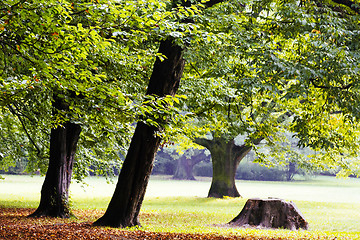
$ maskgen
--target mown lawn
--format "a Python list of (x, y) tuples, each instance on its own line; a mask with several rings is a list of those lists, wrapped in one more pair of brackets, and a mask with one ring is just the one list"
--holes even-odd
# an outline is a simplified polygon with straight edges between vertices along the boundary
[[(238, 181), (238, 189), (244, 198), (230, 199), (219, 199), (205, 198), (211, 182), (206, 178), (202, 178), (198, 181), (175, 181), (163, 176), (156, 176), (151, 179), (141, 213), (140, 220), (143, 226), (141, 230), (147, 232), (154, 232), (218, 234), (222, 236), (239, 236), (251, 239), (265, 239), (268, 235), (275, 239), (311, 239), (319, 237), (326, 239), (360, 239), (360, 179), (353, 179), (341, 180), (327, 177), (291, 182), (264, 182)], [(253, 197), (277, 197), (294, 201), (310, 225), (310, 231), (267, 230), (229, 228), (223, 225), (228, 222), (238, 214), (245, 203), (246, 199)], [(75, 213), (79, 218), (71, 220), (79, 223), (94, 221), (105, 210), (114, 189), (114, 184), (107, 184), (105, 179), (93, 177), (86, 180), (88, 186), (74, 183), (71, 188), (71, 202)], [(41, 185), (44, 178), (37, 176), (5, 176), (5, 180), (0, 180), (0, 207), (15, 208), (36, 208), (39, 200)]]

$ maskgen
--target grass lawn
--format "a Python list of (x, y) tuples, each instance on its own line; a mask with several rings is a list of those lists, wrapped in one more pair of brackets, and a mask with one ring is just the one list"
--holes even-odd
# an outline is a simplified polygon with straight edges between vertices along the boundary
[[(277, 235), (311, 239), (312, 234), (317, 237), (327, 235), (329, 240), (335, 238), (360, 239), (360, 179), (337, 179), (330, 177), (320, 177), (292, 182), (272, 182), (238, 181), (237, 186), (244, 198), (230, 199), (220, 199), (206, 198), (211, 178), (201, 178), (197, 181), (178, 181), (172, 180), (167, 176), (153, 176), (150, 181), (140, 216), (140, 220), (143, 226), (142, 230), (154, 232), (214, 233), (258, 236), (259, 237), (266, 235), (276, 236)], [(239, 213), (247, 199), (253, 197), (276, 197), (294, 201), (309, 223), (310, 231), (265, 230), (249, 229), (239, 229), (219, 227), (218, 225), (227, 223)], [(0, 180), (0, 207), (11, 207), (36, 208), (38, 204), (43, 177), (37, 176), (15, 176), (5, 175), (5, 180)], [(107, 184), (104, 178), (91, 177), (85, 180), (88, 185), (73, 183), (71, 187), (71, 201), (73, 209), (94, 210), (105, 210), (114, 190), (116, 178), (112, 184)], [(98, 216), (89, 217), (90, 222), (95, 220)]]

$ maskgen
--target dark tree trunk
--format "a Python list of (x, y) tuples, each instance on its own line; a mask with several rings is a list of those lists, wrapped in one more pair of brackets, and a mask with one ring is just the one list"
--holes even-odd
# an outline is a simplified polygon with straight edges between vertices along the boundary
[[(210, 189), (208, 193), (208, 197), (223, 198), (224, 196), (235, 197), (241, 197), (237, 189), (235, 182), (235, 176), (237, 168), (240, 162), (243, 158), (251, 149), (251, 147), (246, 147), (240, 148), (234, 144), (233, 140), (229, 142), (216, 143), (210, 152), (212, 156), (213, 174), (212, 181)], [(240, 157), (236, 158), (236, 152), (241, 153)]]
[[(160, 144), (161, 139), (155, 135), (159, 129), (139, 122), (137, 126), (134, 134), (117, 183), (115, 191), (104, 215), (93, 224), (97, 226), (124, 227), (128, 227), (140, 225), (138, 218), (139, 213), (145, 193), (149, 178), (151, 173), (156, 152)], [(149, 82), (147, 94), (162, 97), (168, 95), (174, 96), (178, 88), (185, 63), (183, 59), (183, 49), (172, 42), (173, 41), (169, 39), (161, 42), (159, 52), (167, 57), (164, 61), (156, 60), (154, 64), (152, 75)]]
[[(241, 161), (250, 151), (252, 147), (244, 144), (240, 146), (235, 144), (234, 140), (227, 141), (225, 138), (219, 137), (212, 140), (200, 139), (195, 140), (196, 143), (205, 147), (211, 152), (212, 163), (213, 169), (213, 174), (211, 186), (207, 197), (223, 198), (224, 196), (235, 197), (241, 197), (236, 187), (235, 182), (235, 177), (236, 171)], [(262, 140), (257, 140), (253, 142), (257, 144)]]
[(150, 176), (156, 151), (160, 143), (160, 138), (155, 136), (156, 128), (148, 126), (141, 122), (139, 122), (137, 126), (127, 155), (121, 170), (114, 194), (104, 215), (94, 223), (94, 225), (116, 227), (124, 227), (140, 225), (138, 218), (139, 211), (142, 203), (149, 177)]
[(233, 226), (248, 227), (275, 228), (284, 228), (292, 230), (296, 230), (300, 228), (304, 229), (308, 229), (308, 224), (301, 213), (297, 208), (293, 202), (287, 202), (283, 200), (279, 199), (249, 199), (246, 203), (244, 207), (237, 217), (228, 223)]
[[(50, 137), (50, 151), (49, 164), (41, 192), (41, 197), (39, 206), (35, 212), (28, 217), (40, 217), (42, 216), (66, 218), (70, 216), (70, 212), (68, 200), (69, 194), (69, 188), (72, 175), (74, 158), (81, 129), (80, 125), (68, 122), (63, 125), (51, 130)], [(54, 104), (53, 104), (56, 109), (61, 110), (64, 108), (60, 100), (55, 100)]]

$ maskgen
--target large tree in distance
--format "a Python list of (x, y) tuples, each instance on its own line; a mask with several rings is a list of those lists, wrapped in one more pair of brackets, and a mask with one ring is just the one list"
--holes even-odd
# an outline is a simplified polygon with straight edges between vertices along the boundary
[[(317, 158), (307, 162), (301, 157), (299, 164), (307, 168), (311, 165), (322, 168), (341, 166), (345, 172), (356, 172), (356, 164), (351, 160), (357, 149), (358, 124), (344, 119), (357, 119), (357, 111), (352, 111), (349, 105), (351, 99), (357, 101), (357, 75), (354, 71), (358, 64), (358, 46), (354, 45), (359, 26), (354, 21), (356, 15), (344, 6), (333, 3), (323, 4), (313, 1), (306, 3), (289, 2), (275, 4), (271, 1), (249, 1), (246, 8), (238, 8), (229, 1), (208, 13), (209, 24), (204, 24), (210, 33), (215, 29), (223, 35), (209, 34), (215, 40), (202, 44), (192, 45), (188, 52), (190, 64), (186, 70), (184, 85), (179, 89), (188, 95), (187, 107), (197, 118), (198, 126), (203, 126), (203, 134), (212, 132), (211, 137), (200, 137), (190, 133), (195, 142), (208, 148), (212, 154), (214, 177), (208, 197), (239, 196), (234, 183), (234, 172), (242, 155), (255, 148), (261, 139), (274, 149), (281, 150), (282, 132), (293, 132), (300, 139), (299, 146), (309, 146), (321, 153), (323, 159), (319, 162)], [(285, 164), (286, 160), (275, 155), (270, 162), (261, 152), (257, 151), (260, 157), (256, 160), (268, 164)], [(235, 143), (234, 138), (240, 134), (247, 136), (246, 142)], [(346, 1), (342, 2), (356, 12), (356, 6)], [(270, 117), (264, 121), (259, 120), (270, 112)], [(344, 152), (349, 160), (343, 165)], [(194, 84), (192, 79), (197, 79), (198, 85)], [(345, 58), (352, 59), (348, 63)], [(344, 132), (355, 133), (348, 135)], [(283, 151), (290, 150), (283, 147)]]
[[(240, 196), (235, 184), (235, 174), (240, 162), (251, 150), (256, 145), (276, 131), (279, 123), (276, 119), (278, 114), (282, 114), (283, 110), (276, 108), (275, 100), (262, 90), (273, 87), (277, 82), (261, 84), (253, 78), (255, 74), (248, 62), (247, 55), (255, 47), (266, 47), (259, 44), (259, 40), (250, 36), (256, 26), (246, 16), (252, 16), (256, 19), (260, 12), (257, 8), (251, 8), (246, 12), (243, 5), (234, 6), (230, 3), (225, 3), (205, 13), (204, 21), (213, 24), (204, 24), (212, 39), (208, 42), (202, 42), (189, 48), (189, 62), (188, 69), (181, 91), (187, 94), (188, 98), (186, 105), (196, 118), (197, 125), (205, 135), (200, 137), (192, 131), (189, 135), (195, 143), (208, 149), (211, 155), (213, 170), (212, 181), (208, 196), (220, 198), (225, 196), (236, 197)], [(241, 134), (248, 136), (247, 141), (239, 143), (234, 139)], [(191, 79), (202, 79), (196, 85)], [(214, 29), (222, 34), (216, 34)]]
[(172, 178), (174, 179), (183, 180), (195, 180), (195, 178), (193, 172), (194, 166), (200, 162), (208, 160), (209, 157), (206, 154), (204, 149), (188, 148), (181, 154), (177, 155), (177, 157), (176, 162), (177, 160), (176, 168), (174, 174)]
[[(212, 181), (210, 189), (208, 193), (208, 197), (222, 198), (226, 196), (233, 197), (239, 197), (241, 196), (236, 187), (235, 182), (235, 177), (236, 171), (242, 159), (251, 151), (252, 147), (245, 143), (240, 146), (236, 145), (235, 140), (233, 139), (227, 141), (226, 138), (216, 137), (210, 140), (203, 138), (199, 139), (195, 139), (194, 142), (206, 148), (210, 151), (212, 159), (213, 172)], [(255, 144), (259, 144), (260, 140), (252, 143)]]

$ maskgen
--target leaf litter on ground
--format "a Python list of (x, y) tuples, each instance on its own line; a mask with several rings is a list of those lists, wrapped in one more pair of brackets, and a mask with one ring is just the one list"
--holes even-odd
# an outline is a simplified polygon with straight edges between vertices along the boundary
[(293, 235), (293, 237), (268, 234), (252, 234), (228, 235), (221, 235), (217, 233), (203, 233), (199, 234), (195, 233), (155, 232), (132, 229), (123, 229), (100, 227), (93, 227), (91, 223), (102, 215), (104, 211), (94, 210), (74, 210), (73, 212), (77, 218), (64, 219), (50, 218), (27, 218), (28, 215), (32, 213), (35, 209), (21, 208), (0, 208), (0, 239), (29, 239), (33, 240), (58, 239), (103, 239), (101, 240), (112, 239), (126, 240), (135, 239), (178, 239), (180, 240), (185, 239), (204, 240), (209, 239), (220, 240), (224, 239), (229, 240), (234, 239), (243, 240), (262, 239), (266, 240), (285, 239), (339, 239), (334, 236), (323, 236), (310, 234), (309, 237), (303, 234), (300, 236)]

